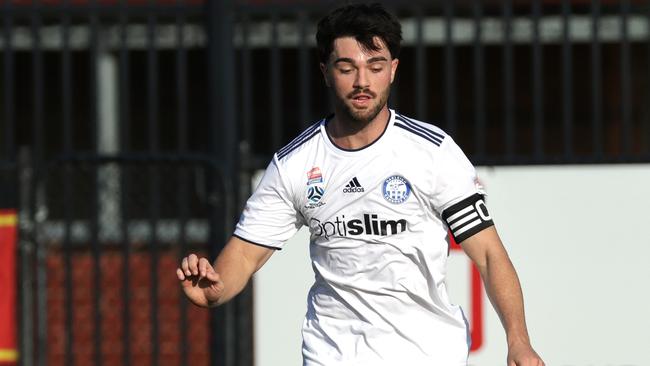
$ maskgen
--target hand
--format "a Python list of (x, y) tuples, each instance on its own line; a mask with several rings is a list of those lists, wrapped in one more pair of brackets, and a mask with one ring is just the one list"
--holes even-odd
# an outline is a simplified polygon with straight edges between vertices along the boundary
[(545, 366), (545, 364), (541, 358), (534, 350), (528, 342), (518, 342), (510, 345), (509, 346), (507, 364), (509, 366)]
[(180, 266), (176, 271), (177, 276), (181, 283), (183, 291), (190, 301), (199, 306), (206, 307), (217, 305), (220, 298), (224, 290), (224, 284), (219, 274), (215, 272), (209, 261), (205, 258), (200, 258), (194, 254), (190, 254), (182, 259)]

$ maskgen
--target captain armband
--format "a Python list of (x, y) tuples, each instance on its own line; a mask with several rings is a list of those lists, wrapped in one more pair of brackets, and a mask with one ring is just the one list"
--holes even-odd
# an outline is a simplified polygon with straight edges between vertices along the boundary
[(449, 228), (456, 242), (459, 243), (488, 227), (493, 226), (494, 224), (485, 204), (483, 195), (477, 193), (449, 207), (442, 213), (442, 217)]

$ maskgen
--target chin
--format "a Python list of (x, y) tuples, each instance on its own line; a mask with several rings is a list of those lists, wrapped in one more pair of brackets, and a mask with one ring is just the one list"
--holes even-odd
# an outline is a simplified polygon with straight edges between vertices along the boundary
[(354, 120), (366, 124), (370, 122), (378, 115), (382, 108), (379, 106), (373, 106), (363, 110), (356, 110), (348, 107), (348, 114)]

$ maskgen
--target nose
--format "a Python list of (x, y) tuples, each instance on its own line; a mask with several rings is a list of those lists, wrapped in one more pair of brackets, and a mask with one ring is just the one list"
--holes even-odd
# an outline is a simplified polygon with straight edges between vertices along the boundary
[(367, 75), (367, 71), (363, 68), (359, 68), (356, 74), (355, 82), (354, 83), (353, 87), (356, 89), (367, 89), (369, 86), (369, 80)]

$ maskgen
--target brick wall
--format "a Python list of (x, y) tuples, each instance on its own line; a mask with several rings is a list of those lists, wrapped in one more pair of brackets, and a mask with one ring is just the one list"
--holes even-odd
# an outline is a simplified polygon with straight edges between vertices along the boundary
[[(104, 365), (122, 365), (124, 351), (123, 332), (123, 276), (130, 276), (130, 348), (132, 365), (150, 365), (152, 360), (151, 327), (151, 304), (150, 291), (153, 283), (151, 276), (150, 257), (147, 252), (133, 252), (126, 271), (122, 255), (118, 250), (104, 250), (100, 259), (101, 282), (100, 295), (101, 333), (101, 355)], [(158, 308), (160, 365), (181, 365), (181, 301), (186, 301), (182, 296), (175, 272), (178, 261), (177, 251), (160, 249), (158, 274), (156, 280), (159, 286), (157, 304)], [(94, 298), (96, 291), (94, 287), (94, 260), (90, 251), (74, 251), (72, 255), (73, 309), (73, 355), (75, 365), (94, 365), (94, 347), (95, 315)], [(65, 310), (64, 257), (60, 251), (53, 250), (49, 253), (47, 261), (48, 331), (48, 364), (54, 366), (65, 365)], [(187, 312), (189, 326), (187, 330), (188, 365), (207, 365), (209, 361), (209, 312), (188, 303)]]

